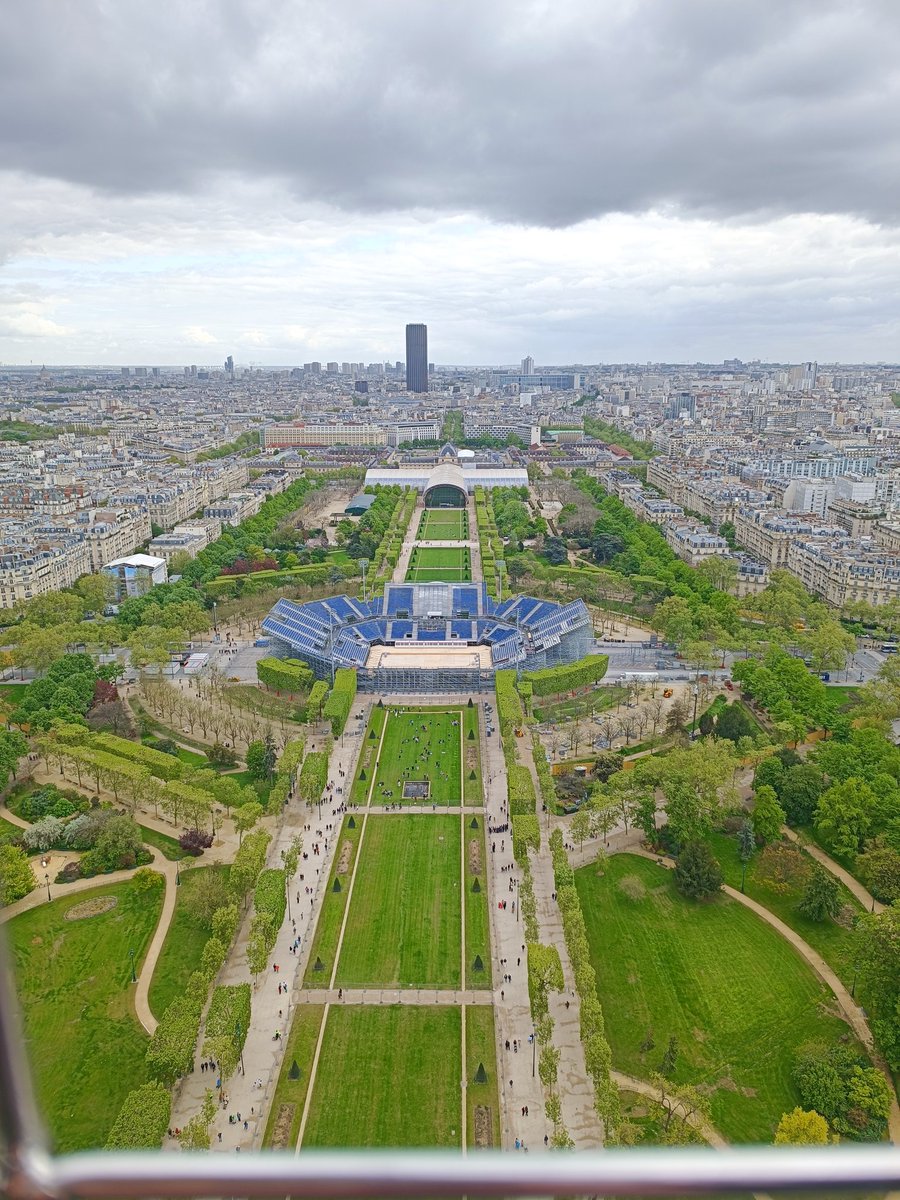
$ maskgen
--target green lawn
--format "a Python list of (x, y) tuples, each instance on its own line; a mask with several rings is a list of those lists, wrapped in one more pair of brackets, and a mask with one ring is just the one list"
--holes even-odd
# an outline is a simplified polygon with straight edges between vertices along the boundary
[(468, 539), (468, 526), (467, 513), (465, 509), (457, 510), (427, 510), (421, 518), (416, 538), (420, 541), (463, 541)]
[(21, 702), (30, 684), (23, 682), (18, 683), (6, 683), (0, 684), (0, 703), (16, 706)]
[[(208, 760), (205, 754), (180, 746), (176, 746), (176, 753), (172, 756), (177, 758), (179, 761), (191, 767), (202, 768), (209, 766)], [(157, 742), (161, 739), (151, 736), (142, 739), (143, 744), (147, 745), (153, 748), (158, 748)]]
[(147, 846), (159, 850), (166, 859), (173, 861), (181, 860), (186, 856), (177, 839), (141, 824), (143, 841)]
[(358, 759), (356, 771), (349, 795), (349, 802), (356, 805), (366, 806), (379, 749), (381, 735), (389, 709), (375, 705), (372, 710)]
[[(819, 922), (806, 917), (798, 909), (803, 889), (780, 890), (760, 878), (760, 851), (748, 864), (745, 882), (745, 894), (763, 905), (798, 934), (822, 956), (849, 989), (853, 984), (855, 939), (852, 928), (829, 919)], [(735, 836), (715, 832), (709, 836), (708, 841), (721, 866), (725, 882), (740, 889), (741, 865)], [(864, 910), (847, 889), (839, 885), (840, 900), (857, 915), (862, 915)]]
[(0, 816), (0, 841), (5, 841), (18, 838), (24, 831), (18, 826)]
[[(801, 1102), (791, 1078), (793, 1054), (799, 1045), (811, 1039), (834, 1040), (848, 1032), (846, 1024), (832, 1015), (834, 999), (789, 944), (740, 903), (723, 896), (706, 905), (685, 900), (676, 892), (670, 872), (645, 859), (626, 854), (611, 856), (600, 875), (593, 864), (575, 872), (615, 1066), (645, 1079), (657, 1069), (671, 1034), (680, 1044), (675, 1080), (709, 1087), (713, 1123), (729, 1141), (770, 1142), (781, 1114)], [(628, 876), (644, 897), (628, 900), (618, 884)], [(647, 1053), (639, 1049), (650, 1034), (656, 1046)]]
[(256, 792), (259, 798), (259, 802), (265, 807), (267, 807), (269, 797), (273, 784), (269, 780), (261, 781), (254, 778), (248, 770), (241, 771), (231, 771), (226, 773), (240, 785), (252, 787)]
[(858, 685), (834, 685), (826, 684), (828, 697), (836, 699), (842, 709), (849, 709), (856, 703), (860, 689)]
[[(263, 1145), (267, 1148), (275, 1148), (291, 1151), (295, 1148), (307, 1092), (315, 1048), (324, 1011), (324, 1005), (299, 1005), (295, 1009), (291, 1027), (287, 1040), (281, 1069), (270, 1109)], [(298, 1079), (290, 1079), (290, 1071), (295, 1061), (300, 1072)], [(274, 1146), (276, 1131), (280, 1134), (278, 1144)]]
[(471, 581), (471, 567), (470, 552), (467, 547), (453, 548), (440, 548), (415, 546), (412, 552), (406, 578), (406, 582), (425, 582), (439, 580), (447, 580), (452, 582)]
[[(495, 1054), (494, 1008), (486, 1006), (466, 1006), (466, 1057), (467, 1145), (473, 1148), (476, 1144), (475, 1131), (475, 1107), (487, 1108), (490, 1112), (491, 1146), (500, 1149), (500, 1129), (498, 1083)], [(487, 1077), (484, 1083), (475, 1082), (479, 1066), (483, 1066)]]
[(461, 1098), (461, 1017), (459, 1008), (435, 1006), (333, 1006), (329, 1009), (303, 1147), (460, 1147), (463, 1136)]
[(464, 765), (463, 780), (465, 805), (471, 807), (483, 807), (478, 708), (463, 706), (463, 745)]
[(159, 1019), (172, 1000), (182, 993), (192, 972), (198, 968), (203, 949), (212, 932), (197, 920), (189, 911), (188, 902), (193, 889), (204, 874), (210, 872), (227, 877), (228, 867), (215, 865), (206, 867), (194, 867), (181, 871), (181, 885), (177, 888), (175, 910), (149, 989), (149, 1001), (152, 1012)]
[[(535, 699), (533, 706), (533, 713), (538, 722), (564, 722), (573, 718), (601, 712), (615, 706), (625, 703), (628, 693), (626, 688), (614, 684), (596, 688), (585, 694), (556, 701), (552, 696)], [(597, 726), (597, 734), (601, 730)]]
[[(380, 753), (377, 778), (372, 793), (372, 803), (376, 805), (388, 803), (459, 805), (461, 788), (460, 746), (462, 739), (462, 710), (430, 709), (401, 711), (390, 708), (387, 718), (387, 725)], [(403, 799), (403, 779), (413, 782), (429, 781), (430, 792), (427, 800)], [(466, 744), (474, 750), (473, 762), (477, 762), (477, 733), (475, 738)]]
[[(130, 949), (139, 969), (162, 907), (163, 889), (137, 890), (132, 883), (118, 883), (71, 895), (16, 916), (7, 924), (16, 980), (24, 1014), (26, 1044), (35, 1078), (40, 1109), (49, 1129), (56, 1150), (64, 1152), (101, 1147), (127, 1093), (147, 1080), (144, 1056), (149, 1039), (133, 1014)], [(81, 920), (65, 920), (65, 913), (86, 899), (115, 896), (118, 904), (107, 912)]]
[[(351, 814), (344, 819), (325, 894), (322, 899), (304, 982), (305, 987), (329, 987), (342, 922), (364, 817), (358, 814)], [(340, 882), (340, 890), (334, 891), (335, 879)], [(322, 965), (320, 969), (314, 969), (318, 960)], [(298, 873), (296, 884), (301, 884)], [(301, 893), (302, 900), (307, 898)]]
[[(489, 988), (491, 984), (491, 973), (489, 909), (486, 872), (487, 866), (482, 818), (466, 816), (464, 820), (464, 832), (466, 849), (465, 890), (466, 958), (466, 986), (470, 988)], [(480, 971), (473, 968), (476, 956), (481, 958), (483, 967)], [(472, 891), (477, 879), (479, 891)], [(477, 821), (477, 828), (472, 827), (472, 820)]]
[(457, 988), (461, 985), (460, 816), (398, 814), (367, 817), (335, 983), (349, 987)]

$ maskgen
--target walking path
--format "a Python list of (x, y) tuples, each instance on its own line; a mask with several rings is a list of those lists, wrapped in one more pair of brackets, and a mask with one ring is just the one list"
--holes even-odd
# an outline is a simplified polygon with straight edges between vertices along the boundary
[(876, 900), (868, 890), (853, 876), (833, 859), (815, 843), (810, 840), (804, 840), (796, 831), (785, 825), (781, 831), (783, 836), (800, 847), (840, 881), (860, 902), (868, 911), (876, 913), (884, 911), (885, 905)]
[(393, 989), (373, 987), (369, 988), (338, 988), (330, 986), (322, 989), (308, 988), (297, 991), (294, 998), (299, 1004), (334, 1004), (341, 1003), (349, 1005), (371, 1004), (376, 1005), (404, 1005), (415, 1006), (432, 1004), (443, 1005), (466, 1005), (487, 1006), (493, 1004), (493, 996), (490, 990), (435, 989), (419, 988)]

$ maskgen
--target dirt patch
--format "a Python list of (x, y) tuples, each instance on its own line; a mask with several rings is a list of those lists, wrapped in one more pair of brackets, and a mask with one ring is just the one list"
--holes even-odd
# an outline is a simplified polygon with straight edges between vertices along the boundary
[(733, 1092), (737, 1092), (740, 1090), (734, 1080), (729, 1077), (723, 1077), (716, 1081), (714, 1088)]
[(272, 1137), (272, 1149), (285, 1149), (289, 1147), (291, 1129), (294, 1117), (295, 1107), (294, 1103), (286, 1103), (279, 1106)]
[(469, 840), (468, 851), (468, 855), (469, 873), (479, 875), (482, 869), (481, 862), (481, 848), (480, 839), (474, 838)]
[(739, 1089), (742, 1095), (748, 1098), (755, 1098), (757, 1095), (757, 1089), (748, 1087), (742, 1087)]
[(637, 875), (629, 875), (622, 878), (618, 884), (618, 889), (626, 899), (633, 901), (640, 901), (646, 898), (647, 893), (646, 888), (642, 880)]
[(478, 752), (476, 746), (466, 746), (466, 769), (476, 769), (478, 762)]
[(31, 940), (31, 944), (35, 946), (39, 946), (43, 944), (43, 939), (40, 935), (35, 935)]
[(493, 1128), (491, 1110), (487, 1105), (476, 1105), (474, 1109), (474, 1124), (475, 1144), (477, 1148), (489, 1148), (493, 1146)]
[(64, 915), (66, 920), (79, 920), (97, 916), (114, 908), (118, 903), (118, 896), (105, 896), (84, 901), (74, 905), (66, 911)]
[(702, 1030), (698, 1028), (694, 1028), (692, 1031), (692, 1035), (697, 1042), (704, 1043), (707, 1039), (707, 1034)]
[(341, 875), (346, 875), (348, 871), (351, 859), (353, 846), (349, 839), (345, 839), (341, 846), (340, 855), (336, 869), (336, 874)]

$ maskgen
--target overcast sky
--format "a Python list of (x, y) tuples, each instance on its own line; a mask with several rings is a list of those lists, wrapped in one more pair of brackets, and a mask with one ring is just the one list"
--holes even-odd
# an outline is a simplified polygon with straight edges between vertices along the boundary
[(216, 364), (231, 352), (238, 364), (403, 358), (403, 324), (427, 321), (431, 358), (442, 363), (508, 363), (530, 353), (540, 363), (746, 359), (900, 361), (900, 0), (173, 0), (4, 0), (0, 6), (0, 363)]

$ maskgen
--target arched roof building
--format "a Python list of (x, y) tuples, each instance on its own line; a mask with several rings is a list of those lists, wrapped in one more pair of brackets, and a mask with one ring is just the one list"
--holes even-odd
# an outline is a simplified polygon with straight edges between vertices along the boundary
[(435, 467), (429, 476), (424, 491), (424, 504), (426, 508), (437, 508), (446, 507), (461, 508), (466, 506), (467, 500), (466, 480), (461, 469), (453, 463), (441, 463)]

